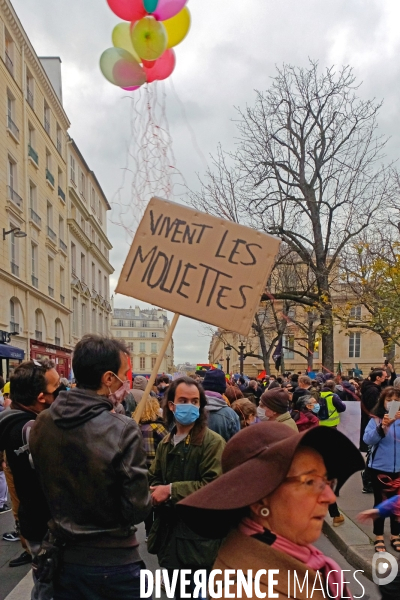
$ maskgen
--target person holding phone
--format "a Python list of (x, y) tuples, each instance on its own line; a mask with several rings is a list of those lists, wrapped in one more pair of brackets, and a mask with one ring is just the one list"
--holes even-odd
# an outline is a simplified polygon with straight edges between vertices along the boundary
[[(363, 439), (366, 444), (372, 446), (368, 464), (374, 496), (374, 508), (378, 506), (384, 499), (392, 497), (397, 491), (389, 484), (400, 476), (400, 390), (392, 387), (387, 387), (381, 393), (377, 404), (372, 411), (373, 416), (370, 420), (366, 428)], [(376, 538), (374, 543), (376, 552), (386, 552), (383, 535), (384, 529), (384, 518), (380, 517), (374, 520), (373, 531)], [(390, 542), (395, 551), (400, 552), (400, 525), (396, 517), (390, 516), (391, 535)]]

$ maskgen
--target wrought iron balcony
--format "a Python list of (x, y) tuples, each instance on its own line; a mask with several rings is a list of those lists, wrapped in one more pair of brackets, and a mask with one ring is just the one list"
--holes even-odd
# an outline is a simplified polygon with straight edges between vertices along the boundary
[(65, 204), (65, 194), (61, 187), (59, 185), (58, 188), (58, 195), (62, 200)]
[(47, 234), (50, 239), (54, 242), (56, 242), (57, 238), (57, 236), (55, 232), (48, 226), (47, 227)]
[(37, 166), (39, 165), (39, 158), (38, 154), (29, 143), (28, 146), (28, 156), (34, 161)]
[(33, 110), (34, 106), (34, 99), (33, 92), (28, 88), (27, 87), (27, 92), (26, 99), (28, 103), (31, 107)]
[(31, 207), (30, 210), (30, 217), (33, 222), (40, 227), (41, 227), (41, 218)]
[(10, 115), (7, 115), (7, 128), (16, 139), (19, 140), (19, 129), (12, 119)]
[(18, 278), (19, 276), (19, 266), (15, 263), (12, 260), (11, 263), (11, 270), (12, 274), (17, 276)]
[(6, 50), (5, 53), (5, 63), (8, 70), (13, 77), (14, 75), (14, 67), (13, 62), (10, 56)]
[(11, 186), (7, 186), (8, 188), (8, 197), (18, 208), (22, 210), (22, 206), (23, 202), (22, 198), (19, 196)]
[(46, 167), (46, 180), (52, 185), (53, 189), (55, 184), (55, 179), (51, 172)]

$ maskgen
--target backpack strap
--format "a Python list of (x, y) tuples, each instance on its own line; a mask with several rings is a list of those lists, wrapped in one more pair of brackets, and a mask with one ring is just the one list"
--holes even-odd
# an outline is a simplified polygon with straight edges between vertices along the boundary
[(16, 450), (14, 450), (15, 454), (18, 456), (26, 452), (30, 453), (29, 442), (30, 433), (33, 426), (35, 422), (34, 420), (31, 420), (24, 424), (22, 431), (22, 439), (23, 445), (19, 448)]

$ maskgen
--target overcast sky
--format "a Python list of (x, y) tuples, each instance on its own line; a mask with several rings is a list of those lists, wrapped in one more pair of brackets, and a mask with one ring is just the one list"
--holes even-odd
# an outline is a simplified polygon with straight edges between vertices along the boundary
[[(363, 98), (372, 97), (385, 100), (380, 119), (381, 131), (392, 136), (388, 151), (395, 157), (399, 155), (400, 7), (399, 0), (251, 0), (188, 0), (192, 16), (192, 28), (186, 40), (176, 48), (177, 64), (173, 77), (173, 89), (169, 81), (165, 84), (168, 119), (177, 166), (192, 189), (197, 185), (196, 173), (204, 172), (205, 163), (220, 141), (227, 150), (235, 145), (235, 107), (254, 103), (255, 90), (266, 90), (277, 65), (287, 62), (299, 66), (306, 65), (309, 57), (320, 61), (321, 66), (351, 64), (362, 86), (359, 92)], [(124, 92), (108, 83), (101, 75), (98, 64), (102, 51), (111, 45), (110, 38), (112, 29), (119, 20), (110, 10), (105, 0), (14, 0), (13, 4), (38, 56), (60, 56), (62, 60), (64, 106), (72, 124), (70, 131), (90, 166), (95, 172), (107, 196), (111, 199), (122, 183), (122, 170), (127, 162), (127, 149), (131, 141), (131, 103)], [(175, 335), (175, 362), (206, 362), (209, 342), (204, 324), (182, 318)], [(116, 272), (110, 283), (113, 290), (129, 246), (120, 226), (110, 225), (109, 235), (114, 248), (110, 258)], [(115, 306), (128, 307), (137, 303), (132, 299), (117, 295)], [(127, 203), (130, 198), (130, 188), (126, 186), (122, 194)]]

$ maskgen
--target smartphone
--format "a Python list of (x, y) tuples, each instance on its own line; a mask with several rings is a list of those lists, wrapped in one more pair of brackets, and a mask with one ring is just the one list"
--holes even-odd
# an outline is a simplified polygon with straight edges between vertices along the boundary
[(389, 410), (388, 414), (390, 419), (394, 419), (396, 414), (398, 411), (400, 407), (400, 401), (396, 401), (394, 400), (389, 403)]
[(386, 359), (384, 362), (385, 365), (387, 366), (389, 363), (390, 362)]

